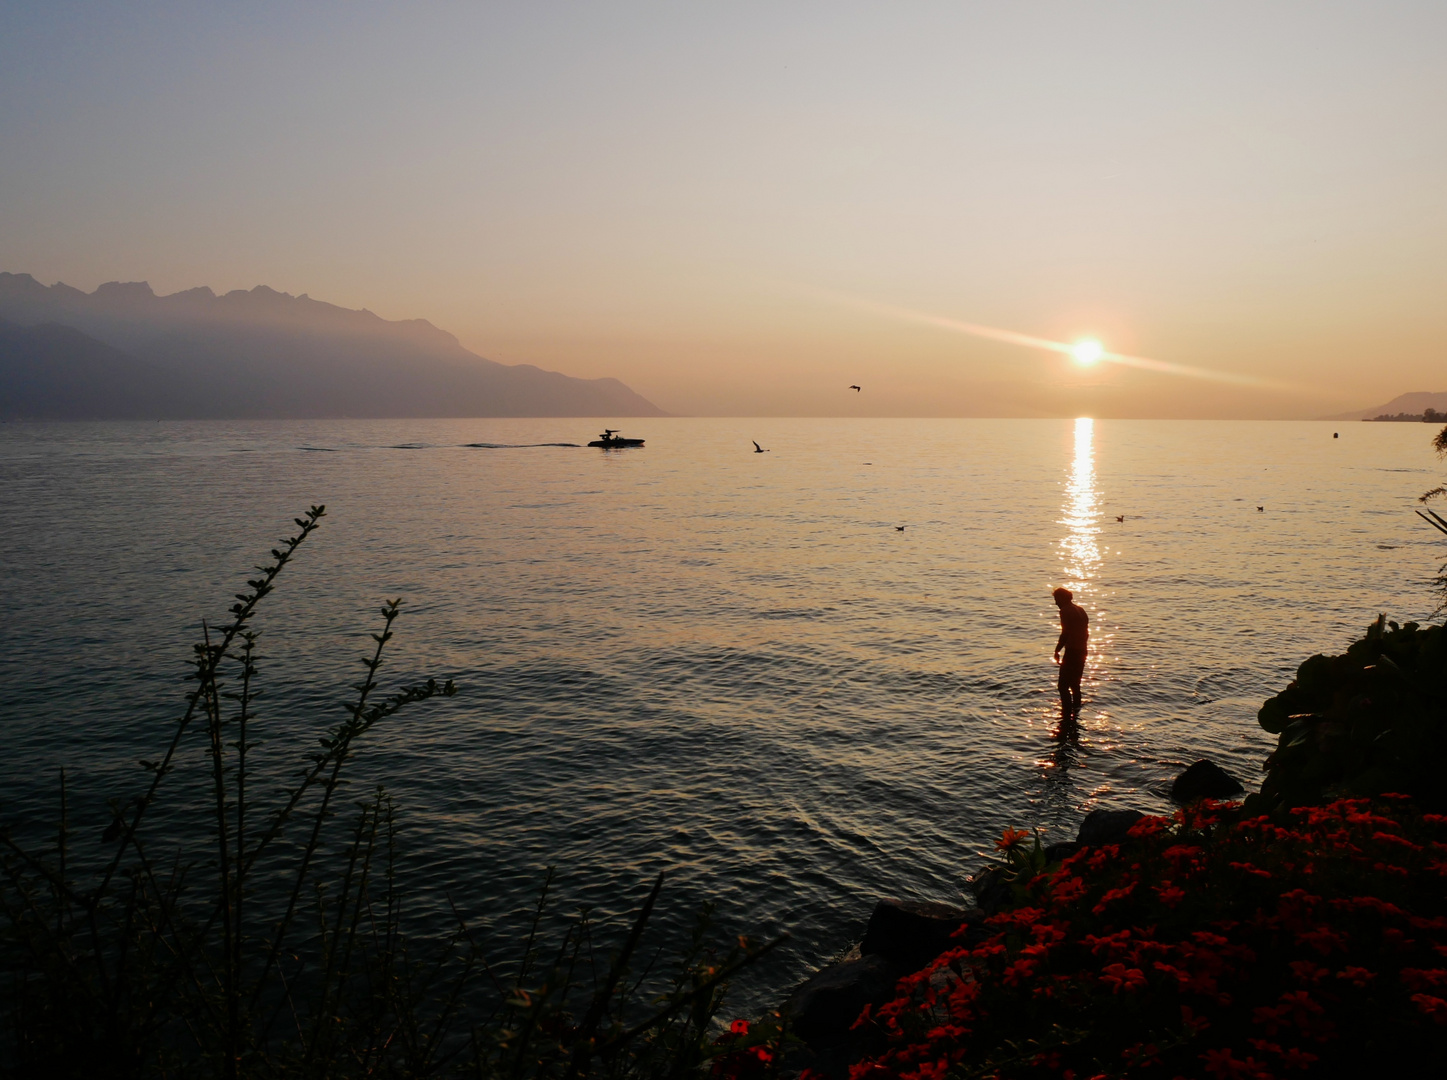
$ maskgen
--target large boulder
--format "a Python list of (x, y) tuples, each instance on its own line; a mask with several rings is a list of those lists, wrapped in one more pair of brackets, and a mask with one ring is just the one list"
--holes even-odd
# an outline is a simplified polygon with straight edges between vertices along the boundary
[(982, 921), (984, 912), (934, 902), (888, 899), (877, 902), (859, 949), (863, 955), (878, 955), (905, 971), (919, 970), (952, 945), (955, 932), (968, 921)]
[(786, 1003), (784, 1011), (791, 1018), (793, 1029), (802, 1039), (812, 1042), (846, 1035), (866, 1004), (880, 1005), (892, 997), (896, 980), (894, 968), (884, 956), (873, 954), (833, 964), (818, 972), (798, 988)]
[(1112, 810), (1096, 809), (1086, 816), (1081, 825), (1076, 840), (1077, 845), (1093, 847), (1122, 842), (1131, 827), (1145, 815), (1140, 811), (1132, 809)]
[(1189, 803), (1204, 798), (1225, 798), (1242, 793), (1244, 786), (1208, 759), (1200, 759), (1190, 766), (1176, 778), (1172, 787), (1171, 796), (1176, 802)]

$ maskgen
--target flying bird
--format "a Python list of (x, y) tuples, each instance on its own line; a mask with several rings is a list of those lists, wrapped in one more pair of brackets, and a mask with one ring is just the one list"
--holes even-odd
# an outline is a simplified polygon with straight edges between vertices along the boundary
[(858, 385), (851, 384), (848, 388), (857, 392), (861, 391), (861, 387)]
[(761, 447), (755, 440), (751, 440), (755, 448), (755, 452), (758, 453), (768, 452)]

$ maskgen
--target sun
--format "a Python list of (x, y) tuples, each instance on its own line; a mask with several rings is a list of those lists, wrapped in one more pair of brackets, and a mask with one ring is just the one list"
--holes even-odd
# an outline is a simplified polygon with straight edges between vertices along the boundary
[(1070, 353), (1076, 363), (1084, 367), (1092, 366), (1100, 360), (1106, 352), (1103, 346), (1098, 340), (1086, 339), (1078, 342), (1070, 347)]

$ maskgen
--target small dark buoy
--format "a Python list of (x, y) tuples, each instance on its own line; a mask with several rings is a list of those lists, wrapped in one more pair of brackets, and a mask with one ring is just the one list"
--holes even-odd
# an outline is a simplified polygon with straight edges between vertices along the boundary
[(1339, 433), (1333, 433), (1333, 438), (1335, 439), (1339, 437)]

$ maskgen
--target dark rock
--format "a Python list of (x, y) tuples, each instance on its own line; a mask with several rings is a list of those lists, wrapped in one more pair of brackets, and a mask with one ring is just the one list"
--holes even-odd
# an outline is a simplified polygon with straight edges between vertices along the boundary
[(1226, 798), (1243, 792), (1245, 787), (1208, 759), (1202, 759), (1191, 765), (1175, 779), (1171, 794), (1172, 800), (1186, 804), (1202, 798)]
[(880, 1005), (892, 997), (896, 980), (895, 970), (883, 956), (875, 954), (830, 965), (817, 973), (797, 989), (783, 1009), (791, 1019), (794, 1031), (803, 1039), (810, 1042), (845, 1035), (866, 1004)]
[(1101, 846), (1122, 841), (1131, 827), (1146, 815), (1135, 809), (1110, 810), (1096, 809), (1086, 816), (1081, 825), (1076, 840), (1079, 846)]
[(909, 972), (919, 970), (952, 945), (952, 936), (966, 921), (981, 921), (984, 913), (932, 902), (884, 899), (878, 902), (870, 918), (860, 950), (863, 955), (877, 955)]
[(970, 879), (968, 885), (980, 909), (987, 915), (992, 915), (1009, 899), (1011, 892), (1009, 882), (1005, 879), (1006, 868), (1002, 865), (996, 864), (985, 868)]
[(1079, 849), (1081, 845), (1076, 842), (1061, 842), (1044, 847), (1044, 854), (1048, 864), (1064, 861), (1074, 855)]

